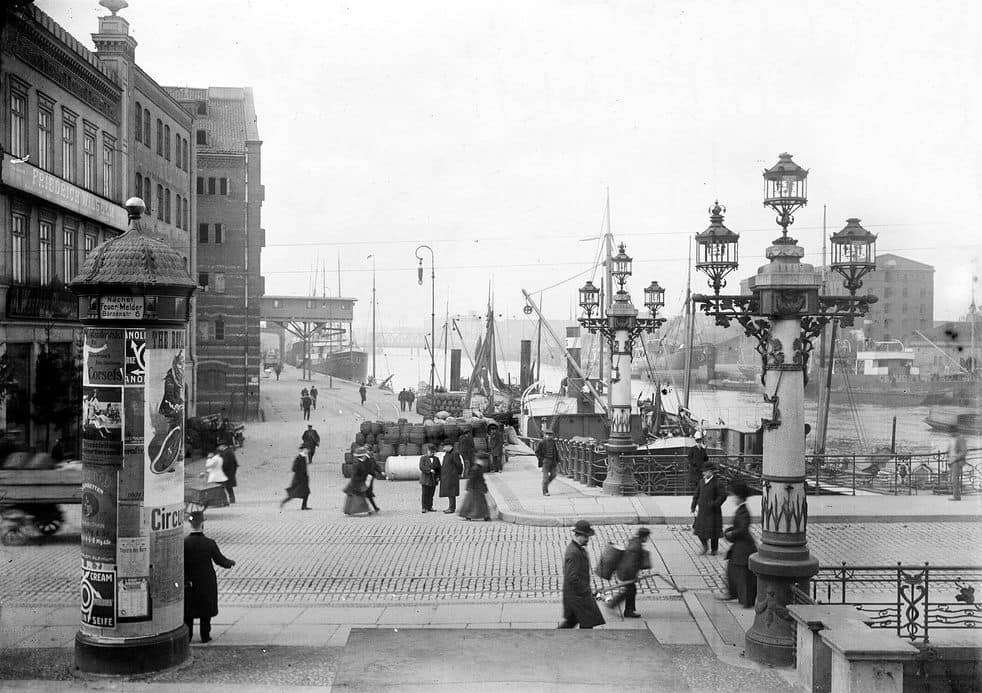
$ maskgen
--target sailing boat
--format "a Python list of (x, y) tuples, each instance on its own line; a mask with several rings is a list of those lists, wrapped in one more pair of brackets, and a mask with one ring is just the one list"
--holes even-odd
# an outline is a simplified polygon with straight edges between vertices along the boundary
[[(312, 367), (315, 371), (346, 380), (365, 383), (368, 369), (369, 354), (363, 350), (356, 348), (350, 332), (345, 343), (345, 329), (327, 326), (320, 335), (311, 341)], [(321, 268), (321, 297), (326, 299), (326, 269)], [(341, 297), (340, 254), (338, 260), (338, 296)], [(314, 294), (316, 297), (316, 270), (315, 268)]]

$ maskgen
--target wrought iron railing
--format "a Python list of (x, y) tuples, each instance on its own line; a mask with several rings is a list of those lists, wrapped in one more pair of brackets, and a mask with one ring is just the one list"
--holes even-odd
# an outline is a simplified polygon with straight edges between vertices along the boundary
[[(876, 628), (893, 629), (901, 638), (928, 643), (931, 630), (969, 629), (982, 627), (982, 604), (977, 603), (976, 591), (982, 584), (982, 566), (933, 566), (928, 563), (922, 565), (870, 566), (848, 565), (844, 563), (839, 566), (823, 566), (811, 580), (808, 593), (793, 587), (792, 591), (798, 603), (819, 604), (842, 604), (855, 606), (861, 620)], [(977, 597), (982, 602), (982, 592)]]
[[(947, 456), (945, 452), (915, 454), (806, 455), (806, 493), (813, 495), (854, 495), (866, 493), (889, 495), (915, 495), (925, 493), (949, 494), (950, 486)], [(683, 455), (640, 452), (629, 456), (640, 493), (647, 495), (687, 495), (694, 491), (689, 479), (688, 461)], [(607, 460), (603, 442), (590, 439), (580, 440), (559, 439), (559, 472), (565, 476), (590, 486), (601, 485), (606, 477)], [(759, 489), (762, 481), (762, 455), (710, 455), (709, 459), (716, 464), (721, 477), (729, 481), (740, 479), (753, 489)], [(982, 457), (970, 459), (964, 467), (962, 477), (962, 492), (967, 494), (982, 491)]]

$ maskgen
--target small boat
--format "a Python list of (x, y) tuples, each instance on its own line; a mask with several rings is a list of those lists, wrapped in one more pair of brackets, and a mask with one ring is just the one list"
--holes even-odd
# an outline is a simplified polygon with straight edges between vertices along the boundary
[(936, 412), (931, 412), (924, 420), (932, 429), (950, 434), (959, 433), (966, 435), (982, 435), (982, 414), (975, 408), (970, 410), (943, 410)]

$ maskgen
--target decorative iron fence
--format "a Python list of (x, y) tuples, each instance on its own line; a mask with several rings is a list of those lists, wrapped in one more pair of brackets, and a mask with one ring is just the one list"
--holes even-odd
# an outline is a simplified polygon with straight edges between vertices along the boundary
[(836, 567), (825, 566), (811, 579), (809, 593), (793, 587), (792, 591), (798, 603), (817, 604), (842, 604), (855, 606), (861, 618), (872, 627), (894, 629), (899, 637), (928, 643), (931, 630), (968, 629), (982, 627), (982, 604), (976, 603), (976, 590), (982, 583), (982, 566), (932, 566), (927, 563), (922, 565), (870, 566), (848, 565), (844, 563)]
[[(888, 495), (949, 494), (950, 488), (947, 452), (915, 454), (806, 455), (806, 492), (811, 495), (841, 495), (874, 494)], [(688, 475), (688, 461), (682, 454), (656, 454), (641, 452), (626, 457), (632, 465), (639, 492), (646, 495), (687, 495), (693, 492)], [(601, 485), (606, 477), (607, 460), (604, 442), (590, 439), (576, 440), (558, 439), (560, 474), (590, 486)], [(716, 464), (720, 476), (729, 482), (740, 479), (753, 489), (760, 489), (762, 480), (762, 455), (710, 455), (709, 459)], [(964, 467), (962, 477), (962, 492), (968, 494), (982, 491), (982, 458), (971, 458)]]

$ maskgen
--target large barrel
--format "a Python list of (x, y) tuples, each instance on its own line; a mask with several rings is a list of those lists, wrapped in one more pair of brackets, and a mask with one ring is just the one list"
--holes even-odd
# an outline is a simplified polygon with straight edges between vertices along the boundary
[(421, 424), (413, 424), (409, 430), (408, 439), (409, 442), (417, 445), (424, 443), (426, 439), (426, 434), (425, 427)]
[(396, 449), (391, 443), (383, 442), (379, 447), (378, 455), (383, 461), (392, 456), (395, 456)]
[(453, 422), (448, 422), (444, 424), (444, 440), (452, 443), (458, 440), (460, 433), (460, 429), (458, 424)]
[(418, 456), (391, 456), (386, 461), (386, 476), (388, 481), (399, 480), (413, 480), (418, 481), (420, 477), (419, 464), (419, 460)]
[(414, 443), (406, 443), (400, 447), (403, 455), (410, 456), (414, 456), (418, 457), (421, 453), (421, 445)]
[(377, 435), (383, 431), (384, 422), (380, 421), (376, 421), (371, 423), (371, 433)]
[(439, 443), (442, 441), (444, 434), (444, 425), (441, 423), (433, 423), (425, 428), (426, 441), (432, 443)]
[(372, 423), (366, 420), (361, 422), (359, 430), (362, 434), (366, 434), (372, 432)]

